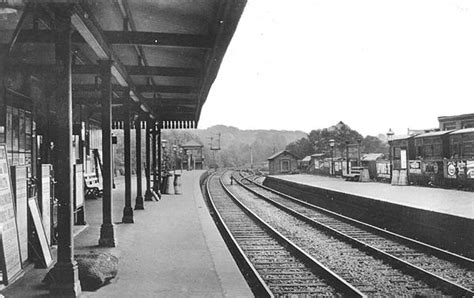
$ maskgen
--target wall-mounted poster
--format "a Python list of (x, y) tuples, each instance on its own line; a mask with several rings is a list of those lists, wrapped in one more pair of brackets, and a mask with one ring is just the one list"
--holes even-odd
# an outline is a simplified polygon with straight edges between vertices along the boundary
[(376, 163), (377, 173), (377, 177), (379, 178), (383, 178), (387, 179), (390, 178), (390, 163), (391, 162), (382, 160), (383, 161), (377, 161)]
[(15, 211), (13, 201), (13, 194), (8, 162), (7, 157), (6, 147), (4, 144), (0, 146), (0, 253), (2, 277), (2, 283), (7, 285), (22, 275), (23, 271), (21, 265), (20, 249)]
[(468, 179), (474, 179), (474, 160), (470, 160), (466, 161), (466, 175)]
[(420, 174), (422, 173), (421, 168), (421, 161), (417, 160), (410, 160), (409, 163), (409, 173), (412, 174)]
[(446, 161), (445, 159), (444, 164), (444, 173), (445, 178), (454, 179), (458, 178), (457, 177), (457, 165), (456, 161)]
[(407, 151), (405, 149), (401, 149), (400, 152), (400, 168), (403, 169), (407, 169)]

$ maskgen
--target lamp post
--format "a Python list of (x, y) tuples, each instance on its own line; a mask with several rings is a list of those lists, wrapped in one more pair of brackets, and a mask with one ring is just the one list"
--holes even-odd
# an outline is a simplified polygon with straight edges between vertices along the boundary
[(180, 147), (179, 150), (179, 163), (180, 171), (182, 174), (183, 162), (183, 148)]
[(163, 159), (162, 157), (163, 168), (163, 171), (166, 171), (167, 169), (167, 163), (166, 158), (167, 160), (166, 152), (166, 148), (168, 141), (164, 139), (161, 142), (162, 150)]
[(361, 165), (361, 158), (360, 149), (362, 140), (359, 138), (358, 140), (357, 138), (358, 148), (358, 167), (362, 166)]
[(331, 148), (331, 169), (332, 175), (335, 175), (334, 168), (334, 151), (335, 141), (334, 139), (330, 139), (329, 141), (329, 145)]
[(162, 169), (160, 174), (162, 178), (161, 181), (161, 193), (163, 194), (167, 194), (169, 193), (168, 186), (168, 178), (167, 161), (166, 146), (168, 141), (166, 139), (162, 139), (161, 142), (161, 146), (162, 150), (161, 151), (162, 157), (161, 161), (162, 167), (161, 166)]
[(173, 169), (174, 173), (176, 173), (176, 169), (177, 157), (177, 145), (173, 144), (172, 147), (173, 152), (174, 156), (173, 161)]
[(350, 165), (349, 160), (349, 142), (350, 141), (346, 140), (346, 168), (346, 173), (348, 176), (350, 172), (349, 170), (350, 166), (348, 165)]
[(394, 133), (390, 128), (388, 132), (386, 133), (389, 146), (389, 166), (390, 178), (390, 182), (392, 179), (392, 142), (394, 134)]

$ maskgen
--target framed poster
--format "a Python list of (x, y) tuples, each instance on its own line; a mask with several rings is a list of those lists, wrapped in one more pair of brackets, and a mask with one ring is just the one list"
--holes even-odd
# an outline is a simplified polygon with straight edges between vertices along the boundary
[(400, 152), (400, 165), (401, 163), (400, 168), (403, 169), (407, 169), (407, 153), (406, 149), (401, 149)]
[(17, 225), (15, 208), (14, 207), (12, 185), (7, 156), (7, 150), (5, 144), (1, 144), (0, 147), (0, 251), (2, 278), (2, 283), (7, 285), (19, 277), (23, 274), (21, 263), (19, 239)]

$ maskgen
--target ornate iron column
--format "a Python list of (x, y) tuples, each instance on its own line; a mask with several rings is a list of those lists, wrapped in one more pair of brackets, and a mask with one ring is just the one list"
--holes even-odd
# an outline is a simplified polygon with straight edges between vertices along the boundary
[(49, 273), (53, 281), (50, 287), (50, 292), (52, 296), (76, 296), (81, 293), (81, 289), (77, 264), (74, 258), (73, 217), (73, 161), (72, 106), (72, 77), (71, 66), (72, 58), (71, 54), (72, 50), (71, 37), (72, 32), (71, 19), (73, 5), (58, 5), (58, 10), (61, 13), (56, 13), (56, 20), (58, 24), (56, 28), (56, 42), (55, 46), (57, 73), (57, 85), (56, 89), (57, 103), (56, 107), (57, 111), (57, 123), (56, 132), (59, 140), (56, 145), (56, 154), (59, 161), (55, 170), (56, 174), (55, 177), (57, 181), (56, 192), (58, 200), (58, 241), (57, 262)]
[(152, 125), (150, 120), (146, 120), (146, 135), (145, 133), (146, 141), (146, 170), (146, 184), (145, 201), (152, 201), (153, 195), (151, 189), (151, 178), (150, 153), (150, 149), (151, 129), (151, 125)]
[(141, 170), (142, 172), (141, 165), (141, 123), (139, 119), (135, 121), (136, 139), (136, 167), (137, 189), (137, 195), (135, 203), (135, 210), (144, 210), (144, 202), (142, 194), (142, 181)]
[(156, 200), (159, 200), (161, 197), (161, 195), (159, 187), (159, 183), (157, 173), (157, 136), (159, 136), (159, 131), (161, 130), (157, 130), (156, 123), (157, 122), (153, 123), (152, 134), (152, 158), (153, 178), (153, 196), (154, 194)]
[(112, 178), (113, 180), (112, 139), (111, 131), (112, 123), (112, 80), (111, 67), (114, 62), (111, 60), (98, 60), (101, 80), (101, 91), (102, 137), (103, 170), (103, 196), (102, 200), (103, 222), (101, 226), (99, 242), (99, 246), (108, 247), (115, 247), (114, 227), (112, 219), (113, 184)]
[(127, 95), (124, 99), (126, 100), (126, 104), (124, 106), (124, 152), (125, 174), (125, 206), (124, 206), (122, 222), (125, 223), (134, 223), (133, 212), (131, 200), (131, 144), (130, 111), (130, 105), (128, 101), (128, 90), (125, 91)]

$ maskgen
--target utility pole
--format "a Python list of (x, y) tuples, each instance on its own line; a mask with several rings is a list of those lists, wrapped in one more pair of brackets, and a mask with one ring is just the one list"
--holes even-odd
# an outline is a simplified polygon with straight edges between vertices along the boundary
[(253, 168), (253, 154), (252, 147), (250, 144), (250, 166), (252, 170)]

